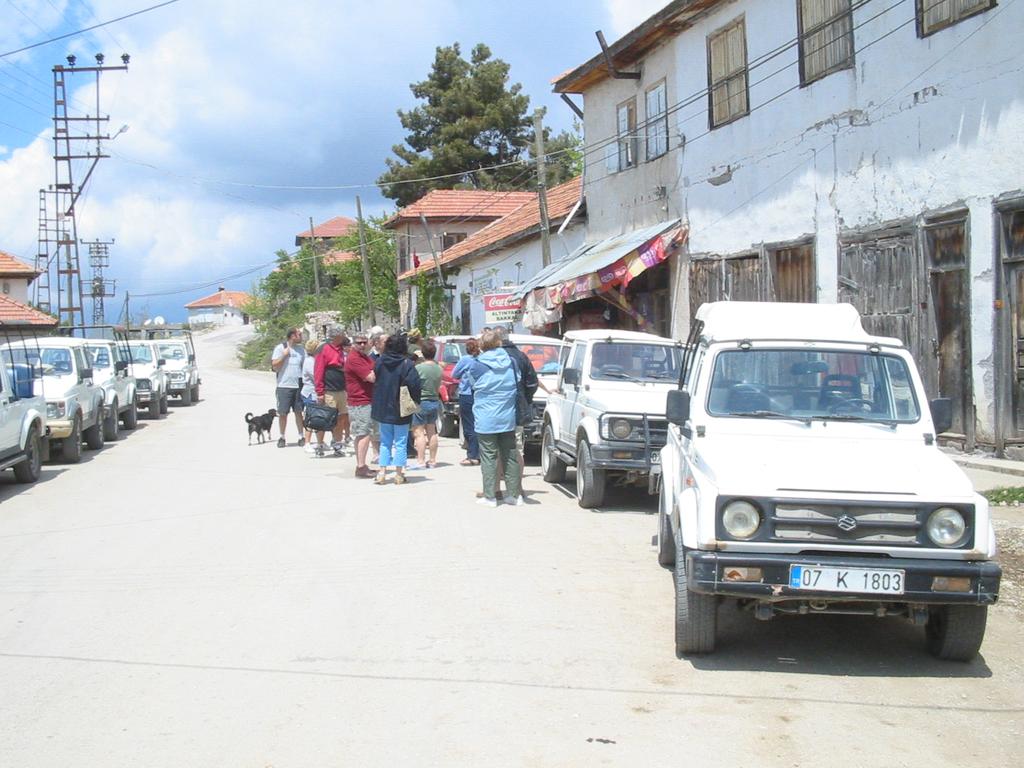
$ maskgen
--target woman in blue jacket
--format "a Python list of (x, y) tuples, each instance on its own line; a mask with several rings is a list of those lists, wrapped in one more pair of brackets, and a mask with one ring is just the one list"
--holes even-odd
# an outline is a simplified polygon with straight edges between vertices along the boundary
[(518, 377), (513, 361), (501, 345), (501, 341), (494, 332), (487, 331), (482, 335), (480, 343), (481, 353), (474, 361), (469, 372), (472, 381), (473, 399), (473, 415), (478, 442), (484, 494), (478, 503), (496, 508), (497, 469), (499, 460), (503, 468), (508, 493), (507, 502), (517, 506), (525, 504), (521, 492), (521, 458), (516, 444), (515, 431), (517, 424), (516, 403), (517, 399)]
[(407, 460), (407, 451), (409, 431), (412, 415), (402, 417), (400, 409), (400, 388), (406, 385), (413, 400), (419, 404), (421, 397), (421, 382), (414, 365), (409, 359), (407, 337), (403, 334), (388, 336), (383, 354), (375, 365), (374, 389), (371, 406), (371, 418), (380, 423), (380, 447), (379, 470), (375, 479), (378, 485), (386, 482), (388, 468), (393, 466), (395, 470), (395, 484), (403, 484), (406, 480), (404, 472)]

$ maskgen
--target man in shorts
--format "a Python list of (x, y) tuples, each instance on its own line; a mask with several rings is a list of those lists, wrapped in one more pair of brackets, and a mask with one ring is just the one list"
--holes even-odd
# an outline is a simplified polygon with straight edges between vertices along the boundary
[(375, 438), (379, 441), (379, 429), (377, 424), (371, 417), (373, 386), (375, 380), (374, 361), (369, 354), (370, 350), (369, 339), (365, 332), (357, 332), (354, 336), (352, 350), (347, 356), (345, 362), (345, 375), (351, 431), (354, 437), (356, 461), (355, 478), (373, 478), (375, 473), (367, 466), (367, 456), (371, 444)]
[(289, 411), (294, 412), (299, 435), (298, 446), (304, 445), (303, 431), (304, 427), (302, 417), (303, 405), (301, 397), (302, 370), (305, 354), (302, 344), (302, 333), (296, 328), (290, 328), (287, 332), (286, 340), (274, 349), (271, 359), (271, 366), (276, 374), (276, 407), (279, 418), (279, 439), (276, 444), (279, 448), (287, 445), (285, 435)]
[[(332, 431), (332, 441), (331, 448), (336, 456), (343, 456), (342, 436), (348, 431), (348, 410), (344, 367), (345, 361), (344, 345), (347, 340), (341, 326), (333, 325), (328, 330), (328, 340), (317, 358), (314, 374), (314, 380), (318, 401), (338, 411), (338, 419)], [(317, 455), (323, 456), (323, 432), (317, 434), (320, 445)]]

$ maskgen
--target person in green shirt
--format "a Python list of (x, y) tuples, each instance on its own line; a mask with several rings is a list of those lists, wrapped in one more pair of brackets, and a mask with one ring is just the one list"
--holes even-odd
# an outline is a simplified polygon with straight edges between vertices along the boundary
[(436, 466), (438, 449), (437, 418), (441, 405), (439, 392), (442, 382), (443, 368), (435, 361), (436, 345), (429, 339), (421, 340), (419, 351), (424, 360), (415, 366), (421, 380), (421, 393), (420, 410), (413, 416), (412, 429), (419, 465), (412, 468), (432, 468)]

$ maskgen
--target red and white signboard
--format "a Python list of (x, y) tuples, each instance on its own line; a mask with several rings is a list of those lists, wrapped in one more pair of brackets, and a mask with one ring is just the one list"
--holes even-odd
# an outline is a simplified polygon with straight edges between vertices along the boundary
[(515, 322), (522, 309), (522, 299), (516, 298), (513, 293), (506, 292), (504, 293), (492, 293), (483, 295), (484, 323), (488, 325), (511, 323)]

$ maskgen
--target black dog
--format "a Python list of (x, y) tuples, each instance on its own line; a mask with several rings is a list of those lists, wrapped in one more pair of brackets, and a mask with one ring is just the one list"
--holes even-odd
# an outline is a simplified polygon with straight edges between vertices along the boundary
[(274, 420), (277, 416), (276, 409), (271, 409), (266, 413), (255, 417), (251, 412), (245, 415), (245, 420), (248, 425), (249, 442), (250, 446), (253, 433), (257, 435), (258, 443), (260, 444), (264, 443), (264, 438), (263, 433), (266, 432), (268, 441), (271, 436), (271, 430)]

